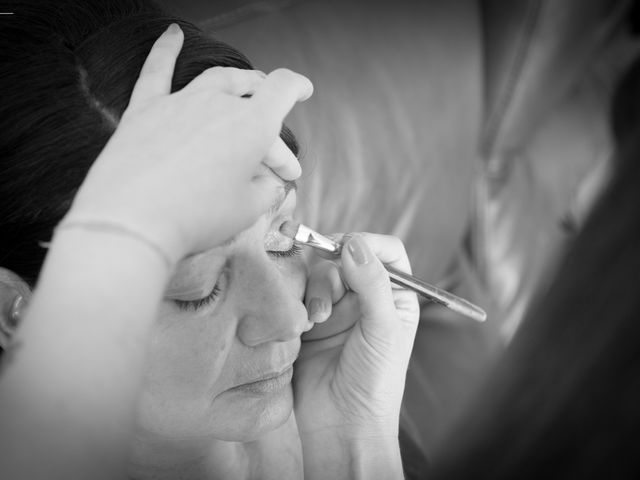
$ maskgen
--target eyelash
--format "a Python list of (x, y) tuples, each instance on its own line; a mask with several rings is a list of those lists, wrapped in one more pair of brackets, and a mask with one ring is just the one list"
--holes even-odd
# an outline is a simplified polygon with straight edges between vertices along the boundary
[[(174, 302), (181, 310), (187, 311), (189, 310), (196, 311), (214, 302), (221, 290), (220, 286), (216, 282), (210, 294), (200, 299), (194, 300), (181, 300), (175, 299)], [(290, 249), (286, 251), (269, 251), (268, 254), (273, 257), (282, 258), (287, 258), (296, 256), (302, 254), (302, 247), (295, 243), (294, 243)]]
[(196, 311), (208, 305), (214, 301), (220, 292), (222, 290), (217, 282), (213, 288), (211, 292), (207, 296), (200, 299), (194, 300), (181, 300), (175, 299), (174, 301), (177, 306), (182, 310), (186, 311), (191, 310)]
[(292, 247), (288, 250), (284, 251), (269, 251), (268, 254), (273, 257), (277, 257), (281, 258), (292, 257), (302, 254), (302, 247), (296, 243), (293, 243)]

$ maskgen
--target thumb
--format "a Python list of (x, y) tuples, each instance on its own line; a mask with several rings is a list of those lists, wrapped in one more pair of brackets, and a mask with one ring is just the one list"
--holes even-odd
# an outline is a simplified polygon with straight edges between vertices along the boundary
[(382, 263), (376, 256), (364, 237), (355, 233), (344, 246), (342, 253), (342, 264), (344, 278), (352, 291), (356, 293), (361, 311), (361, 326), (363, 334), (368, 343), (373, 346), (388, 347), (393, 340), (397, 327), (397, 317), (388, 274)]

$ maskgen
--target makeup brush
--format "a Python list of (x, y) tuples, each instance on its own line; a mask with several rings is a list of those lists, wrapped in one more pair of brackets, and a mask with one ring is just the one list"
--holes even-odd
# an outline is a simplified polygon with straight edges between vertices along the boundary
[[(433, 302), (437, 303), (474, 320), (482, 322), (486, 320), (486, 312), (470, 302), (455, 295), (423, 281), (414, 276), (401, 271), (389, 265), (384, 265), (389, 274), (390, 281), (395, 284), (412, 290)], [(296, 243), (303, 244), (337, 256), (341, 253), (342, 245), (302, 224), (291, 221), (287, 221), (281, 226), (280, 231), (283, 235), (293, 239)]]

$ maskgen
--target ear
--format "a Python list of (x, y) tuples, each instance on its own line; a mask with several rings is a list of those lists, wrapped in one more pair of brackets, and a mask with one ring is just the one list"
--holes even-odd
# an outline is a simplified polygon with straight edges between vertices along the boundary
[(5, 350), (20, 320), (20, 313), (30, 298), (31, 292), (28, 284), (21, 279), (18, 275), (7, 269), (0, 267), (0, 350)]

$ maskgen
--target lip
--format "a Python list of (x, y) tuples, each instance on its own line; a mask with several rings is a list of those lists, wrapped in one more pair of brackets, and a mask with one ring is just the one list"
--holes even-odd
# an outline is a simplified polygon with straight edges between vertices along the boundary
[(288, 367), (281, 371), (267, 374), (256, 380), (234, 387), (229, 391), (241, 391), (247, 393), (258, 395), (262, 395), (280, 392), (288, 386), (291, 382), (293, 371), (293, 365), (289, 365)]

